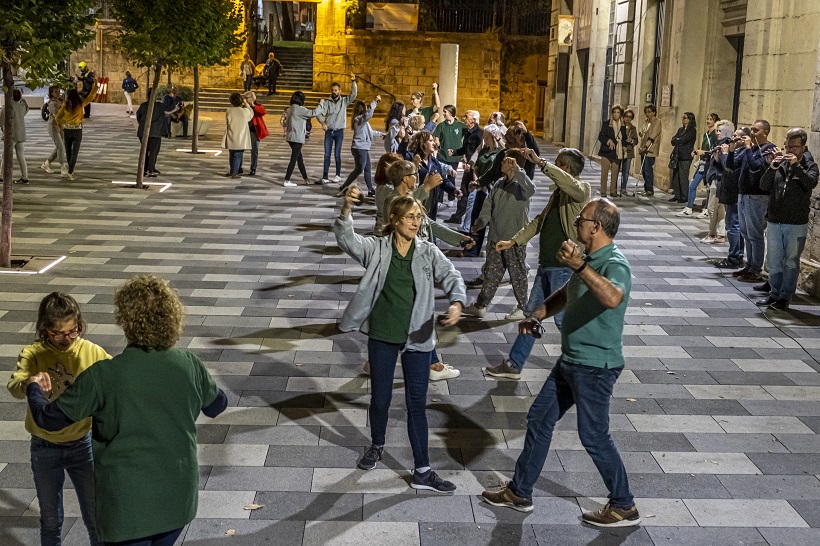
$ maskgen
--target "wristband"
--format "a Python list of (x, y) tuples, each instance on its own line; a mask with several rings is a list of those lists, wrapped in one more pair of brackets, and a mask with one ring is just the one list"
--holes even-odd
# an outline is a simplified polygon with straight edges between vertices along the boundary
[(575, 275), (576, 274), (580, 274), (587, 266), (587, 262), (584, 262), (580, 267), (574, 270)]

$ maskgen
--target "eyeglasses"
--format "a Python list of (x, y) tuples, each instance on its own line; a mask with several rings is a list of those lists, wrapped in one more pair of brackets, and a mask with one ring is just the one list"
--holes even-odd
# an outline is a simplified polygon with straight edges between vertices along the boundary
[(415, 171), (404, 175), (405, 177), (408, 176), (416, 176), (418, 173), (418, 171)]
[(411, 222), (422, 222), (425, 217), (425, 215), (421, 214), (417, 214), (415, 215), (406, 215), (402, 217), (402, 219)]
[(580, 216), (576, 216), (575, 220), (575, 224), (578, 224), (585, 221), (587, 222), (591, 222), (595, 223), (597, 221), (593, 219), (588, 219), (583, 217), (579, 215)]
[(55, 332), (48, 330), (48, 333), (51, 338), (56, 341), (60, 341), (64, 339), (70, 339), (74, 340), (79, 336), (80, 332), (79, 328), (75, 326), (75, 328), (68, 332), (67, 333)]

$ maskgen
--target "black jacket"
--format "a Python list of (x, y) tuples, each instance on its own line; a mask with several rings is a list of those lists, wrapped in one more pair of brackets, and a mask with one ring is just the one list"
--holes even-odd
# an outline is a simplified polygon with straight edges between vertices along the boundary
[(692, 161), (692, 154), (697, 137), (697, 128), (691, 124), (685, 128), (682, 125), (671, 140), (671, 144), (675, 147), (674, 152), (676, 154), (678, 161)]
[(754, 147), (746, 151), (743, 168), (739, 181), (741, 194), (756, 195), (766, 195), (770, 192), (760, 186), (761, 179), (768, 169), (769, 161), (766, 152), (776, 146), (768, 141), (767, 143), (759, 147)]
[(462, 147), (453, 151), (453, 156), (466, 156), (468, 161), (476, 151), (481, 147), (483, 140), (483, 131), (477, 124), (470, 129), (465, 128), (462, 134)]
[[(616, 141), (615, 131), (610, 125), (611, 120), (607, 119), (603, 124), (598, 137), (600, 145), (599, 154), (600, 157), (610, 160), (615, 160), (619, 159), (615, 149), (610, 149), (607, 144), (608, 140)], [(622, 123), (620, 132), (622, 141), (622, 146), (626, 146), (627, 138), (628, 138), (625, 126)]]
[[(164, 132), (165, 124), (165, 118), (166, 114), (162, 102), (156, 101), (155, 103), (149, 131), (149, 137), (162, 137)], [(144, 132), (145, 122), (147, 115), (149, 103), (146, 101), (139, 106), (136, 116), (138, 123), (137, 137), (141, 139)]]
[(800, 162), (794, 165), (784, 162), (776, 169), (768, 168), (761, 178), (760, 183), (761, 190), (770, 192), (769, 204), (766, 217), (769, 222), (784, 224), (802, 225), (808, 223), (812, 191), (818, 183), (818, 166), (810, 153), (806, 152)]
[[(537, 144), (534, 136), (530, 132), (524, 133), (525, 143), (526, 147), (533, 150), (536, 155), (540, 156), (540, 150)], [(530, 180), (534, 180), (535, 170), (535, 164), (533, 163), (527, 162), (524, 167), (524, 171), (530, 179)]]
[[(722, 173), (715, 177), (720, 181), (717, 185), (718, 191), (717, 195), (720, 204), (727, 205), (737, 205), (739, 196), (739, 182), (745, 163), (745, 157), (747, 150), (742, 147), (734, 151), (729, 151), (727, 156), (725, 156), (725, 165), (722, 170)], [(725, 138), (721, 143), (728, 142)], [(715, 153), (722, 155), (719, 151)], [(712, 167), (710, 160), (710, 170)], [(718, 169), (721, 167), (714, 167)]]

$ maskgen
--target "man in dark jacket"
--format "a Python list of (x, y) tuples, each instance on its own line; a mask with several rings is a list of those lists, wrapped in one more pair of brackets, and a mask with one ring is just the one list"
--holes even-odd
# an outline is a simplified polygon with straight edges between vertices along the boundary
[(274, 52), (270, 52), (264, 68), (264, 75), (265, 75), (268, 87), (268, 96), (272, 95), (276, 93), (276, 84), (279, 75), (284, 72), (281, 62), (275, 58)]
[(807, 134), (803, 128), (793, 128), (786, 134), (785, 153), (778, 153), (760, 180), (761, 190), (770, 192), (766, 217), (768, 223), (766, 238), (768, 249), (768, 258), (770, 293), (768, 298), (757, 303), (776, 310), (786, 310), (796, 291), (800, 267), (800, 259), (807, 236), (811, 195), (818, 182), (818, 166), (806, 148)]
[[(81, 97), (84, 99), (90, 94), (95, 83), (95, 77), (93, 72), (88, 67), (86, 63), (83, 61), (77, 64), (81, 72), (76, 76), (82, 85), (80, 92)], [(84, 109), (84, 118), (90, 118), (91, 109), (91, 105), (89, 102)]]
[[(160, 150), (162, 137), (165, 127), (166, 116), (169, 116), (173, 111), (166, 111), (161, 101), (158, 99), (154, 105), (149, 131), (144, 170), (144, 176), (149, 177), (156, 177), (161, 173), (156, 170), (156, 163), (158, 154)], [(147, 93), (146, 101), (142, 103), (138, 109), (136, 116), (138, 123), (138, 128), (137, 135), (141, 142), (145, 132), (145, 122), (147, 118), (148, 109), (151, 98), (151, 89)]]
[(475, 152), (482, 146), (483, 138), (483, 131), (479, 125), (480, 115), (478, 111), (472, 110), (468, 110), (464, 116), (465, 127), (462, 133), (462, 146), (457, 149), (451, 149), (447, 150), (448, 157), (452, 159), (463, 157), (465, 158), (465, 170), (462, 176), (461, 187), (462, 196), (459, 198), (456, 211), (445, 222), (460, 224), (466, 211), (469, 191), (469, 184), (476, 179), (469, 162)]
[[(744, 256), (744, 238), (741, 232), (738, 210), (740, 180), (748, 151), (742, 146), (738, 147), (737, 143), (724, 138), (718, 142), (719, 150), (715, 153), (720, 155), (721, 160), (716, 162), (710, 162), (708, 180), (717, 179), (716, 187), (718, 202), (725, 207), (725, 228), (729, 246), (728, 256), (714, 265), (720, 268), (737, 268), (743, 266)], [(749, 130), (744, 127), (738, 129), (733, 133), (733, 137), (738, 138), (749, 135)], [(746, 268), (732, 274), (737, 278)]]

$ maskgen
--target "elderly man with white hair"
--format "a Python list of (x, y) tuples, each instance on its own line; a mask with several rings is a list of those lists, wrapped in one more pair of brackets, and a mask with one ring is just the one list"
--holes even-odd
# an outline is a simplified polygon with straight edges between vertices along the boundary
[(459, 149), (447, 149), (448, 157), (455, 159), (464, 159), (465, 167), (460, 187), (462, 195), (459, 199), (456, 211), (446, 222), (460, 224), (464, 217), (466, 210), (470, 183), (476, 179), (473, 165), (470, 160), (476, 152), (481, 148), (483, 140), (483, 130), (480, 126), (480, 113), (475, 110), (467, 110), (464, 116), (465, 128), (462, 133), (462, 145)]

